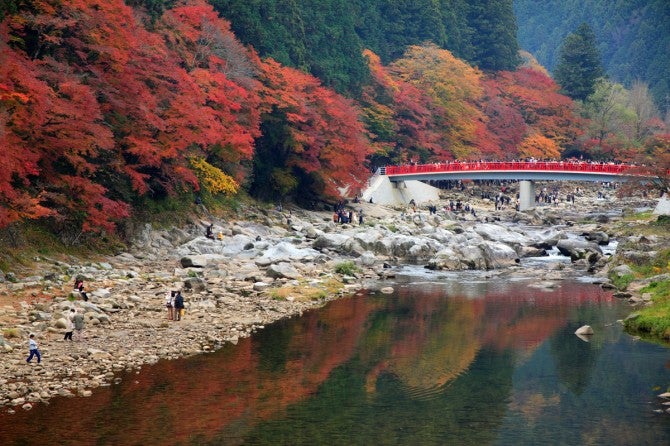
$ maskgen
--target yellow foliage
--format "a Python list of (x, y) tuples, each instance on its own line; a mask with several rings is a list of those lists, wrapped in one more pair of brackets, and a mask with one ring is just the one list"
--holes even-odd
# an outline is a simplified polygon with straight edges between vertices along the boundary
[(226, 174), (218, 168), (210, 164), (202, 158), (196, 157), (192, 157), (188, 159), (195, 170), (201, 186), (202, 187), (213, 195), (221, 193), (228, 196), (236, 194), (239, 189), (239, 185), (233, 178)]

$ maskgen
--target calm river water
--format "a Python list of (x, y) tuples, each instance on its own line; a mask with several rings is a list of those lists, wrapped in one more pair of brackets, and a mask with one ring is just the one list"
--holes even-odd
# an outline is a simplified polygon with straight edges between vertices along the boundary
[[(250, 338), (215, 353), (178, 361), (165, 361), (124, 376), (121, 384), (95, 390), (91, 398), (56, 399), (27, 412), (0, 415), (0, 445), (25, 445), (548, 445), (670, 445), (670, 415), (653, 413), (662, 407), (656, 397), (670, 386), (670, 349), (632, 339), (616, 323), (630, 308), (596, 286), (569, 280), (549, 292), (530, 287), (528, 281), (482, 280), (479, 275), (442, 278), (436, 283), (421, 277), (397, 285), (394, 295), (359, 295), (333, 302), (324, 308), (268, 327)], [(588, 343), (572, 334), (582, 324), (590, 324), (596, 333)]]

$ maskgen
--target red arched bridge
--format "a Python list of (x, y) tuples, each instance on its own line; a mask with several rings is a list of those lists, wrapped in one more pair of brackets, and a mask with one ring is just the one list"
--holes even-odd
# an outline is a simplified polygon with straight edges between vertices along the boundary
[[(539, 180), (614, 182), (626, 181), (633, 177), (655, 179), (653, 175), (645, 174), (644, 167), (628, 164), (596, 163), (577, 161), (481, 161), (462, 162), (450, 162), (396, 166), (387, 166), (379, 169), (370, 181), (368, 188), (361, 197), (366, 200), (380, 199), (379, 202), (396, 203), (408, 201), (411, 191), (408, 191), (407, 182), (417, 181), (464, 180), (515, 180), (520, 181), (519, 194), (520, 210), (534, 207), (534, 181)], [(410, 197), (417, 202), (424, 201), (420, 192), (418, 195)], [(384, 186), (383, 179), (390, 186)]]
[(640, 166), (625, 164), (607, 164), (563, 161), (535, 162), (513, 162), (482, 161), (478, 162), (454, 162), (396, 166), (387, 166), (380, 169), (379, 174), (388, 176), (390, 180), (394, 182), (412, 180), (460, 180), (464, 179), (481, 180), (556, 180), (591, 181), (624, 181), (632, 176), (642, 176)]

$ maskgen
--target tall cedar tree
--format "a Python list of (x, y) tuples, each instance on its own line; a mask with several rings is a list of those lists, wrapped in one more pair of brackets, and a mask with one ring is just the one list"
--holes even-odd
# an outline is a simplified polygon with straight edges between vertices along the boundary
[(468, 60), (473, 64), (486, 71), (514, 70), (520, 62), (518, 54), (519, 48), (516, 37), (517, 27), (512, 5), (512, 0), (472, 0), (468, 2), (469, 7), (467, 16), (469, 25), (473, 32), (473, 56)]
[(583, 101), (595, 91), (596, 81), (604, 74), (601, 64), (600, 56), (596, 44), (595, 35), (588, 24), (583, 23), (572, 33), (565, 38), (559, 52), (559, 59), (554, 74), (556, 80), (561, 86), (563, 93), (574, 99)]

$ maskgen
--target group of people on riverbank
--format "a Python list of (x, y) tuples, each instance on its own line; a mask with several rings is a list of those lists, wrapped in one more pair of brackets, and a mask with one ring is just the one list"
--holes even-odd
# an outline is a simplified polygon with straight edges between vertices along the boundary
[(184, 314), (185, 310), (184, 300), (183, 296), (180, 291), (167, 291), (165, 297), (167, 312), (167, 316), (168, 320), (179, 321), (181, 320)]
[(334, 207), (333, 217), (333, 222), (343, 224), (345, 223), (354, 224), (358, 223), (359, 225), (363, 225), (363, 211), (361, 207), (357, 211), (351, 210), (353, 209), (346, 210), (343, 202), (339, 201)]

